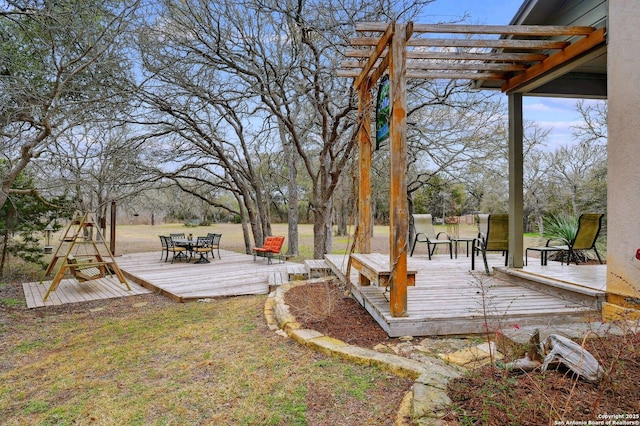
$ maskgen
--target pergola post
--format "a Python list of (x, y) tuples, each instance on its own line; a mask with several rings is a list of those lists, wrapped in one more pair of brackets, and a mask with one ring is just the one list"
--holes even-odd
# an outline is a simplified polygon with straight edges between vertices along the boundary
[[(370, 81), (366, 80), (359, 87), (359, 122), (358, 137), (359, 155), (358, 162), (359, 170), (358, 225), (357, 245), (359, 253), (370, 253), (371, 249), (371, 236), (372, 232), (371, 209), (371, 181), (370, 176), (372, 152), (371, 131), (371, 113), (370, 106), (371, 104)], [(364, 275), (360, 274), (360, 285), (370, 285), (369, 280)]]
[(406, 105), (406, 56), (407, 24), (396, 24), (396, 31), (391, 40), (389, 51), (389, 70), (391, 107), (390, 130), (390, 221), (390, 263), (391, 267), (390, 284), (390, 312), (393, 317), (402, 317), (407, 316), (407, 256), (408, 212), (406, 170), (407, 160), (406, 125), (407, 114)]
[(510, 237), (509, 242), (509, 253), (508, 266), (514, 268), (523, 268), (523, 237), (524, 233), (523, 216), (523, 111), (522, 94), (516, 93), (508, 94), (509, 126), (509, 233)]

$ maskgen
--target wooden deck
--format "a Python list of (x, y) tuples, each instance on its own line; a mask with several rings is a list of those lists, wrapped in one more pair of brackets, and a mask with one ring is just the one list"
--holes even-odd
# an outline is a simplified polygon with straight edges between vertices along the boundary
[(38, 282), (23, 283), (23, 289), (28, 309), (35, 308), (104, 299), (124, 297), (134, 295), (150, 293), (150, 290), (136, 284), (130, 283), (131, 290), (128, 290), (115, 276), (111, 277), (106, 277), (80, 283), (75, 278), (62, 279), (56, 290), (51, 292), (46, 301), (42, 301), (51, 284), (51, 281), (45, 281), (41, 284)]
[[(416, 285), (408, 288), (408, 316), (403, 318), (391, 318), (386, 287), (358, 286), (358, 272), (352, 268), (350, 279), (354, 296), (391, 337), (407, 335), (420, 336), (483, 333), (487, 326), (492, 330), (529, 325), (552, 325), (598, 319), (606, 287), (606, 266), (557, 265), (555, 261), (541, 268), (533, 259), (526, 268), (516, 270), (517, 276), (508, 275), (502, 255), (489, 255), (490, 266), (506, 272), (487, 277), (481, 264), (474, 273), (470, 272), (470, 258), (461, 255), (456, 259), (449, 259), (448, 254), (436, 254), (430, 262), (425, 254), (408, 258), (408, 268), (416, 271)], [(159, 260), (159, 252), (130, 254), (118, 257), (117, 262), (132, 288), (129, 292), (117, 279), (109, 278), (80, 283), (73, 279), (65, 279), (44, 304), (42, 298), (50, 283), (27, 283), (23, 285), (28, 307), (37, 307), (140, 294), (150, 291), (160, 293), (180, 302), (219, 297), (252, 294), (268, 294), (271, 284), (280, 284), (290, 279), (301, 279), (305, 273), (305, 265), (291, 262), (268, 264), (261, 257), (254, 261), (252, 256), (228, 251), (221, 251), (222, 259), (217, 258), (206, 264), (177, 262), (173, 264)], [(334, 274), (345, 280), (347, 257), (340, 255), (327, 255), (327, 260)], [(532, 280), (539, 280), (534, 286)]]
[[(550, 325), (593, 320), (599, 317), (598, 302), (569, 297), (555, 289), (547, 290), (519, 284), (507, 275), (485, 276), (482, 261), (476, 263), (476, 271), (472, 273), (470, 258), (462, 257), (451, 259), (446, 254), (434, 256), (431, 262), (426, 255), (409, 257), (408, 268), (417, 270), (415, 287), (407, 287), (408, 299), (408, 317), (392, 318), (389, 306), (388, 293), (384, 287), (358, 285), (358, 272), (351, 269), (350, 280), (354, 296), (392, 338), (405, 335), (420, 336), (483, 333), (486, 329), (495, 330), (532, 325)], [(561, 268), (551, 264), (542, 268), (534, 265), (536, 260), (532, 259), (527, 268), (533, 275), (543, 275), (550, 282), (552, 274), (563, 281), (564, 291), (569, 291), (570, 281), (577, 278), (579, 286), (600, 295), (604, 294), (606, 266), (565, 266)], [(346, 258), (341, 255), (328, 255), (327, 260), (336, 274), (346, 281)], [(504, 269), (504, 258), (498, 254), (489, 256), (489, 266)]]
[(209, 298), (255, 294), (269, 294), (269, 276), (275, 273), (286, 274), (289, 270), (299, 268), (300, 264), (289, 262), (279, 263), (275, 259), (272, 264), (267, 264), (265, 258), (258, 258), (254, 261), (253, 256), (234, 252), (221, 250), (221, 259), (212, 259), (210, 263), (200, 264), (177, 262), (172, 263), (159, 260), (159, 253), (141, 253), (125, 255), (118, 258), (118, 265), (129, 280), (166, 295), (178, 301), (183, 302)]
[(299, 274), (304, 271), (304, 265), (290, 262), (267, 264), (264, 258), (258, 258), (254, 263), (253, 256), (221, 250), (222, 259), (214, 258), (207, 264), (199, 264), (180, 262), (165, 262), (160, 259), (160, 252), (127, 254), (116, 258), (117, 263), (133, 289), (129, 292), (117, 279), (108, 277), (97, 280), (79, 283), (74, 279), (64, 279), (56, 291), (51, 293), (45, 304), (41, 301), (51, 282), (23, 284), (28, 307), (48, 306), (114, 297), (121, 297), (152, 292), (160, 293), (180, 302), (219, 297), (252, 294), (268, 294), (270, 278), (277, 274), (283, 274), (285, 282), (290, 274)]

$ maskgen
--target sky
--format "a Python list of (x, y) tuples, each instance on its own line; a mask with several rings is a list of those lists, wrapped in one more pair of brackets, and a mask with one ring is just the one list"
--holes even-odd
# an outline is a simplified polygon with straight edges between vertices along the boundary
[[(426, 11), (423, 15), (424, 21), (416, 21), (416, 23), (422, 22), (429, 23), (457, 21), (467, 14), (466, 22), (470, 24), (487, 25), (506, 25), (510, 22), (522, 4), (524, 0), (436, 0), (427, 6)], [(532, 121), (542, 128), (550, 130), (548, 144), (550, 148), (560, 145), (572, 145), (574, 142), (572, 134), (572, 127), (583, 122), (576, 109), (578, 99), (560, 98), (548, 98), (525, 96), (523, 100), (523, 112), (525, 121)], [(599, 101), (585, 101), (594, 103)]]

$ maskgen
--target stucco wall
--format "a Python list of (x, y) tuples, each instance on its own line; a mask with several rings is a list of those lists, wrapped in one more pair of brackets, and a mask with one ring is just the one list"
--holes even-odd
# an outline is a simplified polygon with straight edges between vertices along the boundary
[(640, 260), (635, 258), (636, 251), (640, 246), (640, 44), (638, 40), (638, 30), (640, 26), (640, 2), (625, 0), (609, 0), (608, 45), (608, 190), (607, 291), (612, 294), (608, 297), (609, 303), (604, 312), (605, 316), (621, 310), (617, 308), (623, 306), (640, 309)]

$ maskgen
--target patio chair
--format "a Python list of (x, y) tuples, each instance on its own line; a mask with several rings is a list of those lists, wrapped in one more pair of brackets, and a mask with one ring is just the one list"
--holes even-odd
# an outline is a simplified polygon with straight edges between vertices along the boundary
[(195, 263), (209, 263), (208, 256), (209, 253), (212, 253), (212, 238), (208, 236), (204, 237), (197, 237), (196, 245), (192, 247), (191, 252), (199, 255), (199, 259), (197, 259)]
[(170, 238), (173, 239), (184, 239), (186, 238), (185, 233), (170, 233)]
[[(413, 214), (413, 227), (415, 234), (410, 256), (414, 254), (415, 247), (418, 242), (427, 244), (428, 259), (430, 260), (438, 245), (447, 245), (449, 248), (450, 259), (453, 255), (453, 250), (452, 252), (453, 243), (450, 237), (446, 232), (442, 231), (436, 234), (433, 224), (432, 215), (430, 214)], [(441, 239), (442, 235), (446, 238)]]
[[(176, 246), (172, 238), (173, 237), (162, 237), (165, 239), (167, 246), (167, 251), (173, 253), (172, 260), (171, 264), (177, 259), (183, 259), (186, 261), (187, 256), (186, 255), (187, 251), (187, 247), (181, 246)], [(168, 260), (168, 253), (167, 255), (167, 259), (165, 262)]]
[(479, 222), (479, 233), (473, 244), (472, 255), (472, 270), (475, 270), (475, 257), (477, 253), (482, 253), (486, 274), (490, 275), (486, 254), (487, 251), (502, 251), (505, 257), (505, 267), (508, 263), (509, 237), (509, 218), (507, 214), (478, 214)]
[(167, 261), (168, 255), (168, 248), (167, 241), (164, 239), (168, 237), (163, 236), (159, 236), (161, 244), (161, 257), (160, 259), (161, 261), (164, 256), (165, 258), (165, 262)]
[(599, 213), (582, 213), (578, 220), (578, 228), (575, 236), (571, 242), (563, 238), (558, 238), (547, 240), (547, 246), (552, 240), (562, 241), (564, 245), (552, 245), (559, 250), (564, 250), (568, 251), (567, 265), (573, 260), (577, 265), (579, 262), (579, 258), (576, 252), (581, 251), (593, 250), (600, 264), (604, 263), (596, 247), (596, 242), (600, 232), (602, 219), (604, 215)]
[[(218, 253), (218, 258), (221, 259), (219, 248), (222, 235), (223, 234), (209, 233), (206, 235), (212, 239), (211, 245), (212, 249), (216, 249)], [(212, 252), (212, 258), (213, 256), (213, 250)]]
[(272, 257), (277, 256), (281, 264), (284, 261), (281, 252), (285, 237), (279, 236), (267, 236), (264, 242), (262, 247), (255, 247), (252, 249), (254, 261), (256, 260), (256, 256), (263, 256), (267, 258), (267, 263), (270, 264), (272, 263)]

